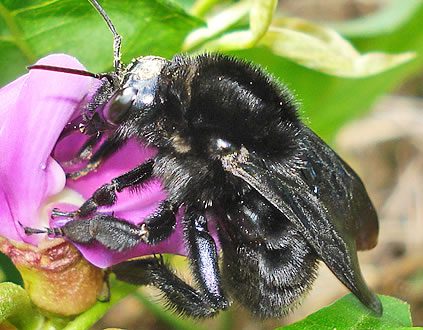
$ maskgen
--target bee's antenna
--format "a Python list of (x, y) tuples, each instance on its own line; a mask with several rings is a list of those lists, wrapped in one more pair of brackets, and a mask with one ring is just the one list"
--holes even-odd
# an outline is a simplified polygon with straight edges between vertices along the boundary
[(122, 66), (121, 57), (121, 37), (118, 33), (113, 24), (111, 20), (108, 16), (107, 14), (97, 1), (98, 0), (88, 0), (102, 17), (103, 17), (113, 35), (114, 43), (113, 42), (114, 60), (114, 66), (116, 74), (119, 74), (121, 70)]
[(47, 65), (35, 64), (36, 65), (31, 65), (26, 68), (29, 70), (35, 70), (33, 69), (41, 70), (59, 72), (78, 75), (92, 77), (100, 80), (104, 78), (107, 78), (112, 85), (114, 83), (113, 74), (105, 73), (98, 73), (100, 74), (90, 72), (88, 71), (70, 68), (63, 67), (59, 67)]

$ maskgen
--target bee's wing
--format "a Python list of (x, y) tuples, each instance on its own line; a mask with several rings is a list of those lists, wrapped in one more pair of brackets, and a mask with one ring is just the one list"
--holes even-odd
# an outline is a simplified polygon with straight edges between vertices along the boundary
[(306, 150), (307, 160), (306, 166), (302, 171), (304, 180), (309, 186), (311, 190), (317, 190), (317, 195), (319, 200), (328, 210), (331, 217), (334, 222), (339, 224), (344, 230), (355, 238), (357, 250), (365, 250), (373, 248), (377, 243), (378, 234), (379, 230), (377, 214), (371, 202), (364, 186), (362, 182), (355, 172), (327, 145), (308, 128), (304, 128), (303, 133), (304, 149)]
[(304, 127), (304, 153), (307, 157), (306, 164), (302, 170), (288, 168), (283, 166), (269, 168), (261, 157), (244, 149), (235, 155), (229, 155), (222, 160), (225, 170), (242, 179), (256, 190), (279, 210), (294, 224), (300, 229), (306, 239), (319, 256), (337, 277), (341, 281), (367, 306), (380, 316), (382, 312), (382, 307), (378, 298), (369, 289), (364, 281), (358, 263), (356, 249), (356, 239), (360, 247), (369, 247), (375, 244), (378, 230), (376, 213), (359, 178), (327, 145), (308, 129)]

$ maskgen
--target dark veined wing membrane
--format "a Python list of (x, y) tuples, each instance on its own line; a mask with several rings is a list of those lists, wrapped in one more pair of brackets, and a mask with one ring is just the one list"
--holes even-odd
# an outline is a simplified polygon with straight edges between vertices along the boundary
[(378, 229), (378, 222), (376, 213), (362, 183), (355, 173), (319, 138), (310, 130), (304, 126), (302, 134), (304, 166), (301, 170), (286, 166), (271, 165), (255, 153), (242, 148), (239, 153), (226, 156), (222, 159), (222, 164), (225, 170), (242, 179), (256, 190), (279, 210), (294, 224), (300, 229), (306, 239), (320, 257), (342, 283), (348, 287), (359, 299), (363, 303), (378, 315), (382, 315), (382, 307), (379, 299), (368, 288), (362, 276), (357, 259), (357, 246), (363, 248), (370, 248), (376, 244)]
[(376, 246), (378, 237), (379, 227), (377, 214), (362, 182), (355, 172), (325, 143), (309, 129), (305, 127), (303, 130), (304, 136), (304, 147), (307, 159), (306, 165), (302, 172), (305, 182), (309, 185), (310, 189), (317, 192), (318, 199), (328, 210), (335, 224), (340, 226), (339, 230), (344, 230), (355, 238), (357, 250), (367, 250)]

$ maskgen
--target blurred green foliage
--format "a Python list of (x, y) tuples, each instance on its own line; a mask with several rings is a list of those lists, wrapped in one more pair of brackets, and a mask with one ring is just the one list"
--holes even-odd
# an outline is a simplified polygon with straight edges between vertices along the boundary
[(277, 329), (292, 330), (312, 330), (316, 329), (323, 330), (331, 330), (336, 328), (337, 330), (360, 329), (385, 330), (386, 329), (423, 329), (423, 328), (412, 327), (412, 323), (410, 311), (410, 307), (407, 303), (395, 298), (387, 296), (379, 296), (383, 305), (384, 312), (382, 317), (376, 317), (359, 302), (352, 294), (348, 294), (327, 307), (323, 308), (304, 319), (291, 325)]
[(0, 282), (12, 282), (19, 285), (23, 286), (23, 283), (22, 278), (19, 272), (8, 257), (2, 253), (0, 253)]
[(30, 299), (26, 291), (19, 285), (9, 282), (0, 283), (0, 329), (14, 329), (7, 326), (11, 324), (20, 330), (32, 330), (41, 329), (40, 326), (42, 322), (42, 317), (33, 307)]
[[(259, 43), (251, 48), (225, 51), (232, 55), (249, 60), (263, 67), (276, 78), (292, 89), (302, 104), (301, 114), (305, 121), (326, 140), (331, 140), (339, 127), (367, 111), (377, 98), (399, 86), (406, 80), (422, 72), (423, 62), (423, 2), (416, 0), (404, 1), (392, 0), (393, 6), (384, 12), (367, 17), (364, 22), (344, 22), (332, 25), (338, 27), (360, 52), (381, 51), (391, 53), (415, 51), (415, 59), (377, 75), (359, 78), (343, 78), (307, 68), (297, 61), (277, 55)], [(112, 68), (112, 37), (101, 18), (86, 0), (0, 0), (0, 87), (26, 72), (25, 67), (41, 57), (51, 53), (67, 53), (76, 57), (92, 72), (103, 72)], [(179, 52), (187, 35), (195, 29), (207, 26), (203, 18), (191, 16), (187, 11), (194, 2), (190, 0), (102, 0), (101, 3), (123, 37), (123, 61), (127, 63), (133, 58), (142, 55), (156, 55), (169, 58)], [(69, 329), (83, 329), (83, 324), (91, 324), (111, 306), (100, 303), (76, 319)], [(5, 280), (21, 283), (19, 275), (5, 256), (0, 254), (0, 269)], [(145, 297), (138, 296), (149, 310), (160, 318), (171, 322), (174, 317), (155, 305), (147, 302)], [(244, 19), (219, 34), (219, 38), (239, 28), (248, 27), (248, 20)], [(113, 288), (112, 295), (119, 299), (130, 291), (129, 287), (119, 285)], [(181, 328), (195, 328), (195, 323), (179, 323)], [(199, 11), (212, 8), (203, 0)], [(221, 329), (230, 329), (230, 321), (227, 326), (222, 325)], [(211, 4), (217, 1), (209, 0)]]
[[(101, 17), (87, 1), (73, 0), (48, 1), (32, 0), (14, 1), (0, 0), (0, 69), (2, 73), (0, 80), (1, 85), (7, 83), (26, 71), (25, 66), (33, 63), (38, 59), (48, 54), (55, 53), (65, 53), (75, 56), (90, 70), (94, 72), (103, 72), (111, 69), (112, 61), (112, 36)], [(166, 57), (170, 57), (179, 51), (185, 36), (193, 29), (201, 25), (201, 21), (185, 13), (182, 9), (167, 1), (152, 1), (148, 0), (128, 1), (107, 0), (101, 2), (124, 39), (122, 49), (124, 62), (129, 62), (132, 58), (142, 55), (154, 55)]]

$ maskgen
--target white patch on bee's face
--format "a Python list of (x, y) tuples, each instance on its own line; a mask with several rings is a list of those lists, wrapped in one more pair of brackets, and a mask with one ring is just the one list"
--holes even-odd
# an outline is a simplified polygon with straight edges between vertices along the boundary
[(153, 78), (159, 76), (163, 66), (167, 63), (166, 59), (160, 57), (152, 56), (148, 56), (144, 57), (137, 58), (138, 63), (136, 66), (136, 70), (131, 73), (136, 75), (139, 80), (148, 80)]
[(126, 90), (131, 91), (133, 97), (133, 103), (134, 109), (140, 110), (149, 107), (154, 107), (155, 102), (157, 102), (156, 98), (158, 91), (158, 87), (160, 75), (163, 68), (168, 62), (166, 59), (160, 57), (150, 56), (140, 57), (134, 60), (126, 69), (121, 88), (125, 94)]
[(148, 106), (149, 105), (153, 104), (154, 99), (154, 95), (152, 94), (144, 94), (142, 97), (142, 103)]

